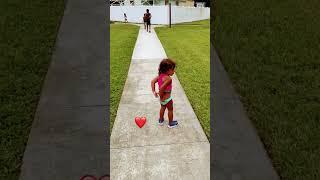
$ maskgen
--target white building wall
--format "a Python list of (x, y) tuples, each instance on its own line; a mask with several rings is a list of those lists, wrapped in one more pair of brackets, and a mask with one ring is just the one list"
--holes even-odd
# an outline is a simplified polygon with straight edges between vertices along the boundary
[[(126, 13), (128, 22), (137, 23), (143, 23), (143, 15), (146, 11), (146, 9), (149, 9), (152, 15), (151, 22), (153, 24), (169, 24), (169, 6), (110, 6), (110, 21), (124, 21), (124, 13)], [(210, 8), (198, 7), (190, 7), (172, 6), (171, 17), (172, 15), (171, 24), (186, 22), (208, 19), (210, 18)]]
[(172, 6), (172, 16), (172, 24), (186, 22), (196, 21), (200, 20), (209, 19), (210, 17), (210, 8), (198, 7), (186, 7), (176, 6)]

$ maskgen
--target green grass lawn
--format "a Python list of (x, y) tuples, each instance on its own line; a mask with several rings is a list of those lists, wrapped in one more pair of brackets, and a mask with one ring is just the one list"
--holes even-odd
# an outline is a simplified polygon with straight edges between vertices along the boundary
[(138, 34), (139, 30), (139, 26), (124, 24), (111, 24), (110, 27), (110, 132), (111, 132), (116, 115), (119, 103), (127, 76), (130, 64), (133, 51)]
[(193, 22), (174, 25), (170, 28), (166, 27), (162, 27), (156, 28), (157, 34), (165, 50), (168, 57), (171, 58), (177, 62), (177, 68), (176, 73), (179, 80), (182, 85), (187, 96), (203, 128), (208, 138), (210, 139), (210, 20), (205, 20), (203, 21)]
[(13, 180), (18, 179), (23, 156), (39, 98), (43, 81), (47, 71), (61, 19), (64, 11), (64, 0), (58, 0), (53, 1), (43, 0), (37, 0), (33, 1), (29, 0), (4, 0), (0, 2), (0, 135), (1, 139), (0, 144), (0, 179)]
[(260, 0), (232, 0), (228, 1), (216, 1), (214, 29), (214, 43), (222, 62), (243, 102), (249, 117), (253, 121), (278, 173), (282, 179), (291, 180), (300, 179), (313, 180), (320, 179), (320, 47), (320, 1), (316, 0), (304, 1), (297, 0), (283, 1), (272, 0), (268, 1)]

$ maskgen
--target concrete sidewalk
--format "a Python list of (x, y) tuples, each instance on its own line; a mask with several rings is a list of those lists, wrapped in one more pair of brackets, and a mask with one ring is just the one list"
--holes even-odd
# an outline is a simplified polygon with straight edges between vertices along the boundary
[(108, 133), (106, 112), (108, 108), (107, 103), (108, 95), (106, 83), (107, 81), (107, 51), (106, 53), (108, 28), (106, 24), (106, 10), (105, 1), (95, 0), (68, 0), (65, 9), (63, 18), (60, 27), (51, 64), (46, 76), (39, 102), (23, 159), (23, 164), (21, 170), (20, 180), (77, 180), (84, 175), (89, 174), (99, 177), (109, 173), (109, 149), (106, 142)]
[(260, 140), (254, 127), (248, 118), (241, 102), (233, 87), (223, 66), (213, 46), (211, 44), (211, 55), (213, 58), (212, 64), (213, 82), (213, 87), (211, 87), (213, 91), (212, 97), (214, 102), (212, 108), (214, 108), (213, 119), (213, 123), (211, 127), (213, 140), (211, 147), (213, 152), (211, 168), (213, 172), (212, 179), (223, 180), (280, 180)]
[[(210, 180), (210, 145), (194, 112), (176, 76), (173, 76), (173, 89), (172, 93), (174, 102), (174, 119), (178, 120), (179, 124), (178, 128), (170, 129), (167, 126), (168, 121), (166, 112), (165, 117), (166, 123), (163, 127), (158, 125), (158, 116), (160, 105), (158, 99), (154, 97), (151, 91), (150, 83), (151, 79), (157, 75), (157, 70), (159, 63), (166, 55), (158, 38), (152, 29), (152, 33), (148, 33), (141, 27), (132, 57), (127, 79), (124, 88), (117, 113), (111, 136), (111, 179), (115, 180), (126, 179), (142, 180), (147, 179), (175, 179), (192, 180), (197, 179), (206, 180)], [(147, 122), (143, 128), (138, 128), (134, 120), (135, 116), (147, 116)]]

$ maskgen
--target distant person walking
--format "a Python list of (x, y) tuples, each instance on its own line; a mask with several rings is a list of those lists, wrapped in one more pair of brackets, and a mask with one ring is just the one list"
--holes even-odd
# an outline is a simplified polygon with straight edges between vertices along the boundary
[(146, 9), (146, 13), (145, 13), (143, 18), (144, 22), (144, 26), (148, 33), (149, 31), (151, 34), (151, 16), (152, 18), (150, 11), (149, 13), (149, 9)]
[(143, 17), (144, 27), (145, 31), (146, 30), (147, 24), (147, 17), (145, 12)]
[(127, 16), (125, 12), (124, 15), (125, 22), (129, 22), (127, 20)]

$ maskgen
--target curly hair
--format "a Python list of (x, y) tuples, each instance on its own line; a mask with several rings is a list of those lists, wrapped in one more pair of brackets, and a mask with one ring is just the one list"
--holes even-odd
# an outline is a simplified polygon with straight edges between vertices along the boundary
[(161, 73), (165, 73), (169, 70), (171, 69), (174, 70), (176, 66), (176, 63), (172, 60), (168, 58), (167, 59), (163, 59), (160, 64), (158, 70), (158, 71), (159, 76)]

